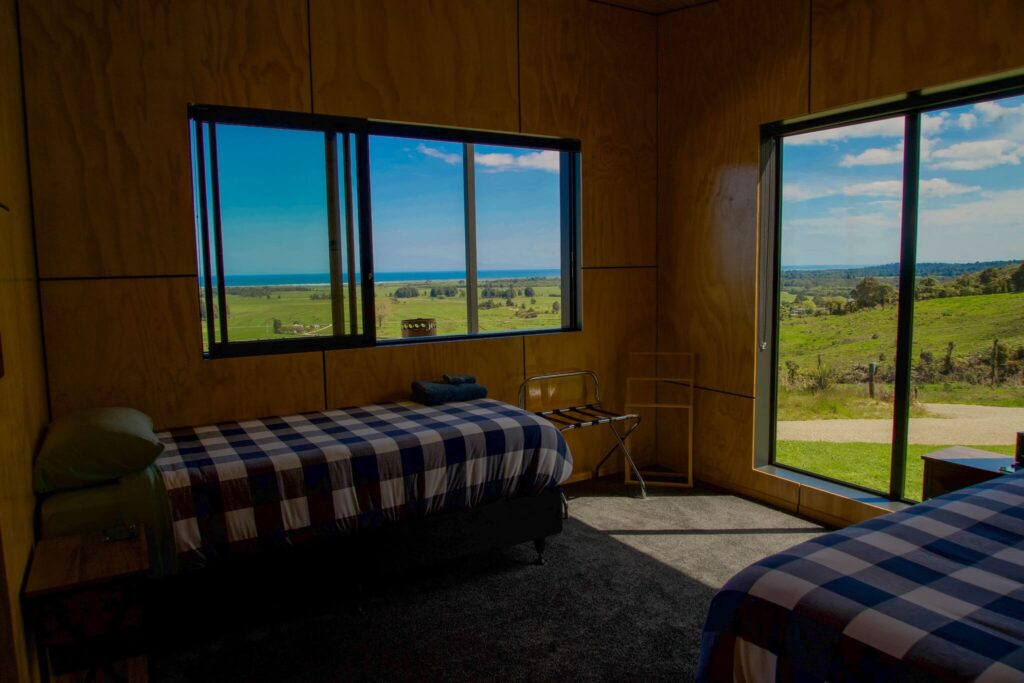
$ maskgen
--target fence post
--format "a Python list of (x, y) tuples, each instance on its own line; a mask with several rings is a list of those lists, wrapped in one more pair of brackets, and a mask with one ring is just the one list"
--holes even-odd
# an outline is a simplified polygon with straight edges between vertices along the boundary
[(874, 361), (869, 364), (869, 395), (871, 399), (875, 399), (875, 377), (877, 369), (877, 365)]

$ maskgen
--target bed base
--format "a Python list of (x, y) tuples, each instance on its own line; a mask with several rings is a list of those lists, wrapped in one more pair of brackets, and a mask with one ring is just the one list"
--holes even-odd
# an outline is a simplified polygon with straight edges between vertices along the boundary
[[(148, 619), (154, 643), (180, 641), (183, 633), (202, 639), (201, 631), (216, 633), (220, 629), (246, 625), (271, 613), (289, 613), (297, 610), (322, 608), (325, 600), (352, 592), (353, 588), (373, 579), (374, 568), (425, 567), (532, 541), (537, 554), (534, 564), (543, 565), (547, 538), (561, 532), (568, 505), (559, 487), (532, 496), (502, 500), (465, 511), (447, 513), (273, 551), (227, 558), (212, 566), (150, 581)], [(201, 627), (197, 629), (197, 615), (203, 615)]]

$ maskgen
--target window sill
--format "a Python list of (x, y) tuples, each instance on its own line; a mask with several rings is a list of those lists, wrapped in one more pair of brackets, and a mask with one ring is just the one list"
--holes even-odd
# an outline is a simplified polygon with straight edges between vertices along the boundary
[(785, 468), (772, 465), (765, 465), (754, 468), (758, 471), (805, 486), (819, 490), (879, 509), (889, 512), (896, 512), (909, 508), (910, 504), (900, 501), (894, 501), (880, 495), (819, 478)]

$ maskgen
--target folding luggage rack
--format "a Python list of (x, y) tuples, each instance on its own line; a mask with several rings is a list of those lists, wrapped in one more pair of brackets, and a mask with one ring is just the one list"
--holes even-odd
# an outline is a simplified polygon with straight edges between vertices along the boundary
[[(535, 413), (556, 425), (561, 433), (607, 424), (617, 441), (594, 468), (593, 477), (598, 477), (600, 468), (617, 449), (621, 450), (639, 485), (641, 498), (646, 498), (646, 488), (644, 480), (624, 441), (640, 426), (641, 416), (636, 413), (617, 413), (601, 408), (600, 385), (597, 375), (592, 371), (584, 370), (538, 375), (529, 377), (520, 385), (518, 398), (520, 408), (526, 409), (527, 391), (531, 383), (574, 377), (587, 377), (593, 382), (593, 402), (581, 405), (540, 411)], [(625, 431), (621, 433), (614, 427), (618, 423), (623, 423)]]

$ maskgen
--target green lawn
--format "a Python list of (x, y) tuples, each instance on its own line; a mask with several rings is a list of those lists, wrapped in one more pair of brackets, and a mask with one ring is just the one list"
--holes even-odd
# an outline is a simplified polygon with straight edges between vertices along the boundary
[[(299, 289), (282, 286), (269, 288), (269, 295), (255, 297), (236, 294), (227, 294), (229, 338), (238, 341), (262, 339), (280, 339), (334, 334), (330, 299), (316, 298), (329, 294), (330, 288), (326, 286), (315, 286)], [(378, 339), (401, 339), (401, 320), (415, 318), (436, 318), (438, 335), (467, 334), (467, 311), (464, 285), (456, 281), (432, 282), (387, 283), (376, 286), (375, 296), (381, 307), (382, 318), (377, 329)], [(495, 307), (478, 309), (479, 330), (483, 332), (541, 329), (556, 329), (561, 327), (561, 313), (554, 310), (561, 307), (561, 289), (557, 279), (546, 278), (537, 280), (519, 280), (510, 285), (518, 291), (528, 286), (533, 288), (534, 296), (518, 295), (512, 298), (513, 306), (507, 306), (505, 298), (493, 298)], [(430, 288), (444, 285), (459, 287), (459, 295), (451, 297), (430, 297)], [(394, 298), (395, 289), (411, 285), (420, 291), (419, 297)], [(278, 332), (274, 330), (274, 319), (282, 321)], [(482, 305), (488, 299), (480, 295), (479, 301)], [(491, 283), (481, 282), (481, 289)], [(346, 315), (348, 313), (346, 286)]]
[[(890, 444), (864, 443), (836, 443), (801, 441), (778, 441), (776, 445), (776, 463), (794, 467), (880, 491), (888, 491), (891, 450)], [(905, 497), (920, 501), (923, 483), (923, 469), (921, 456), (949, 446), (912, 444), (908, 448)], [(975, 448), (1005, 455), (1013, 455), (1013, 445), (1001, 446), (975, 446)]]

